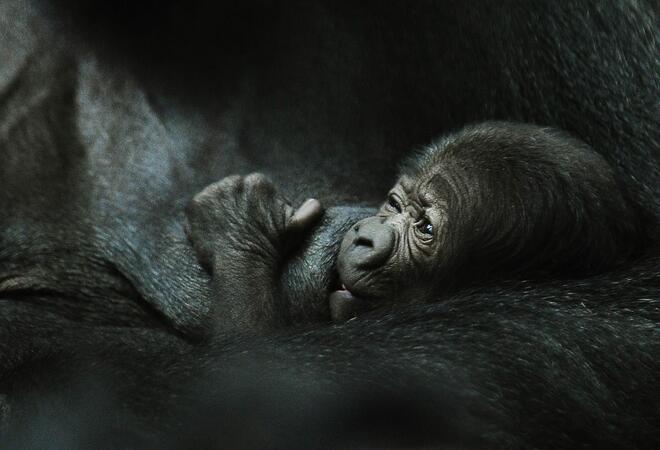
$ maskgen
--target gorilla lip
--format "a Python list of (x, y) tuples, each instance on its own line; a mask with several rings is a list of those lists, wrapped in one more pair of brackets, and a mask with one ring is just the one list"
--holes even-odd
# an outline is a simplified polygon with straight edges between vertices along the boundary
[(361, 302), (359, 298), (355, 297), (342, 283), (341, 289), (336, 290), (330, 294), (328, 301), (331, 318), (335, 321), (345, 321), (355, 317), (355, 308), (360, 309)]
[(360, 297), (355, 296), (346, 286), (344, 283), (341, 283), (341, 287), (330, 294), (328, 301), (329, 305), (331, 318), (336, 322), (345, 322), (354, 318), (358, 315), (369, 310), (374, 306), (371, 302)]
[(351, 290), (347, 288), (345, 284), (340, 282), (340, 287), (331, 292), (330, 297), (331, 303), (333, 299), (340, 300), (344, 302), (352, 301), (352, 302), (356, 301), (360, 302), (364, 299), (353, 294)]
[(352, 293), (350, 289), (348, 289), (344, 283), (339, 279), (338, 283), (340, 286), (333, 290), (330, 294), (330, 302), (333, 298), (337, 299), (341, 298), (343, 302), (344, 301), (350, 301), (359, 300), (359, 297), (357, 297)]
[(332, 291), (331, 294), (336, 293), (340, 293), (344, 296), (350, 295), (350, 296), (354, 297), (351, 291), (347, 288), (345, 284), (340, 281), (340, 283), (339, 281), (340, 286)]

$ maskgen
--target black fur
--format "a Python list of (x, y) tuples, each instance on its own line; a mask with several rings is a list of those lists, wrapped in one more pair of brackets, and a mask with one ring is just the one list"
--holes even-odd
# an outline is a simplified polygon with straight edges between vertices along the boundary
[(138, 29), (86, 10), (87, 31), (74, 27), (81, 15), (68, 16), (70, 3), (50, 4), (8, 0), (0, 3), (0, 349), (0, 416), (5, 442), (17, 447), (153, 446), (157, 441), (173, 447), (331, 445), (391, 443), (497, 447), (657, 447), (660, 441), (658, 251), (652, 243), (635, 262), (598, 276), (489, 286), (453, 295), (441, 303), (377, 312), (340, 326), (320, 323), (327, 314), (317, 293), (335, 282), (326, 274), (341, 235), (365, 210), (331, 210), (345, 219), (323, 223), (283, 273), (280, 290), (293, 293), (290, 322), (318, 321), (304, 330), (297, 326), (266, 337), (239, 338), (233, 333), (199, 344), (209, 318), (212, 285), (183, 234), (183, 207), (198, 190), (230, 173), (266, 172), (294, 205), (314, 194), (328, 206), (380, 200), (394, 177), (395, 166), (407, 150), (466, 123), (487, 120), (513, 120), (563, 128), (597, 150), (611, 166), (634, 202), (656, 219), (660, 213), (658, 7), (647, 1), (456, 1), (330, 4), (321, 2), (231, 5), (196, 2), (192, 13), (169, 10), (160, 26), (150, 11), (127, 10)]
[[(401, 175), (376, 214), (359, 221), (347, 232), (342, 242), (336, 264), (341, 287), (329, 296), (332, 319), (345, 320), (359, 311), (391, 302), (404, 303), (435, 301), (444, 294), (466, 286), (491, 282), (496, 278), (578, 278), (602, 272), (641, 255), (654, 239), (650, 231), (654, 222), (643, 209), (632, 202), (604, 158), (583, 143), (556, 129), (509, 122), (483, 122), (438, 139), (403, 164)], [(218, 217), (212, 223), (222, 222), (228, 211), (235, 207), (235, 202), (228, 202), (222, 207), (210, 207)], [(229, 242), (209, 226), (197, 239)], [(264, 222), (254, 213), (242, 229), (250, 229), (251, 222)]]

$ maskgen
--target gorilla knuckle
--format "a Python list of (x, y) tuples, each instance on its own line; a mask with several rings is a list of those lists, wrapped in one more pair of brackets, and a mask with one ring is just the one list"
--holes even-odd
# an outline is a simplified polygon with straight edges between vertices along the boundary
[(230, 192), (241, 191), (243, 187), (244, 182), (243, 178), (239, 175), (232, 175), (226, 177), (210, 186), (216, 193), (217, 195), (221, 195)]
[(207, 193), (203, 191), (194, 196), (186, 205), (184, 211), (186, 217), (189, 222), (195, 222), (200, 220), (206, 211), (212, 208), (212, 200)]
[(189, 224), (191, 220), (196, 214), (199, 205), (197, 204), (195, 199), (193, 198), (186, 204), (184, 210), (184, 214), (186, 218), (186, 223)]
[(235, 175), (230, 175), (223, 178), (218, 182), (213, 184), (220, 184), (226, 186), (234, 186), (242, 182), (242, 177), (237, 174), (233, 174)]
[(269, 183), (269, 179), (262, 173), (256, 172), (255, 172), (248, 174), (245, 178), (245, 182), (252, 185), (261, 185), (267, 183)]
[(218, 226), (226, 221), (227, 217), (227, 213), (236, 209), (235, 204), (240, 197), (243, 184), (243, 178), (237, 175), (224, 178), (223, 179), (208, 186), (194, 196), (187, 204), (184, 209), (184, 213), (191, 226), (204, 227), (208, 227), (213, 222)]
[(218, 204), (215, 198), (207, 192), (201, 192), (190, 200), (185, 207), (184, 212), (187, 220), (193, 224), (206, 221), (211, 214), (218, 209)]
[(261, 193), (274, 193), (275, 191), (274, 185), (268, 177), (262, 173), (255, 172), (250, 174), (245, 177), (245, 183), (252, 189), (257, 191)]

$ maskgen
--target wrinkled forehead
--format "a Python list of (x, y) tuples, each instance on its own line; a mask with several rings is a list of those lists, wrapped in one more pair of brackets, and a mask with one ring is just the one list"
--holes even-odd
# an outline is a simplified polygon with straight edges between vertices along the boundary
[(432, 204), (439, 194), (445, 194), (448, 190), (452, 190), (451, 183), (444, 172), (438, 166), (433, 170), (420, 171), (414, 176), (403, 174), (398, 179), (397, 184), (407, 195), (419, 201), (423, 204)]
[(419, 177), (414, 177), (406, 174), (402, 174), (399, 178), (396, 183), (407, 193), (411, 193), (413, 191), (417, 189), (416, 183)]

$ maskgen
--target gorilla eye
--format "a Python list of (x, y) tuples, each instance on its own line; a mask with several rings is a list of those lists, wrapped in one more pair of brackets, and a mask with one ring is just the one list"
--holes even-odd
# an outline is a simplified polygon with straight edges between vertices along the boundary
[(388, 203), (390, 207), (396, 211), (397, 213), (401, 213), (402, 211), (401, 206), (397, 199), (396, 199), (394, 195), (389, 195), (388, 199)]
[(421, 219), (417, 225), (418, 229), (423, 233), (432, 236), (433, 234), (433, 225), (426, 219)]

